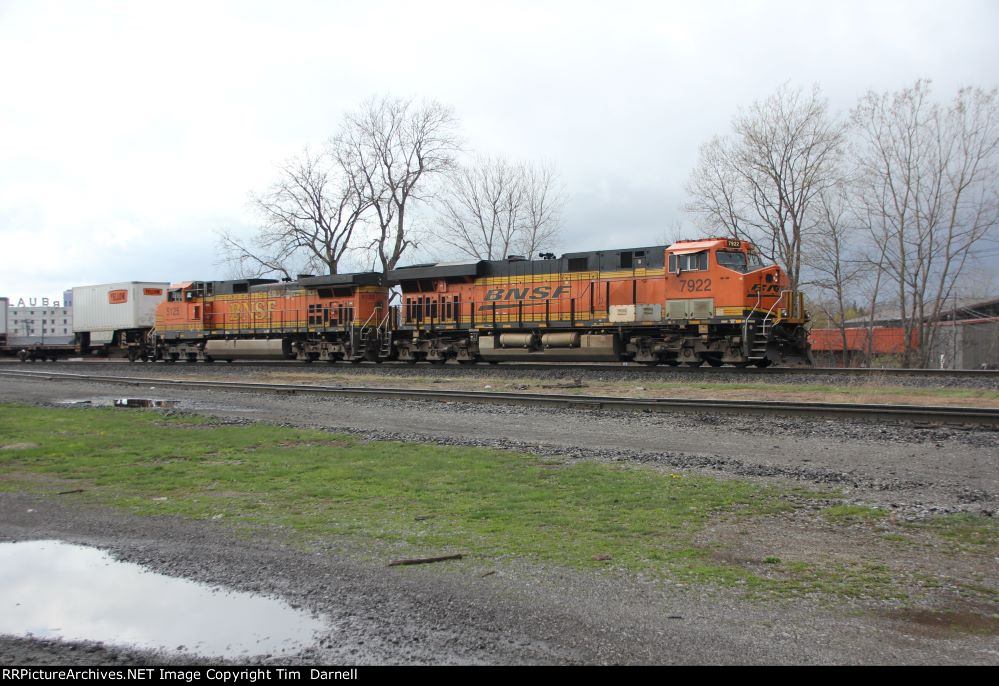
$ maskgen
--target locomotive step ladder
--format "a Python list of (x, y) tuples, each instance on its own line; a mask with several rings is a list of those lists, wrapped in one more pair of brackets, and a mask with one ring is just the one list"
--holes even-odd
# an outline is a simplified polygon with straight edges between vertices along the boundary
[(388, 312), (375, 330), (380, 339), (379, 357), (384, 358), (390, 358), (393, 350), (393, 343), (391, 333), (390, 319), (394, 313), (395, 308), (389, 308)]
[(753, 334), (747, 356), (748, 360), (759, 360), (765, 357), (772, 327), (772, 322), (769, 318), (765, 318), (753, 328)]

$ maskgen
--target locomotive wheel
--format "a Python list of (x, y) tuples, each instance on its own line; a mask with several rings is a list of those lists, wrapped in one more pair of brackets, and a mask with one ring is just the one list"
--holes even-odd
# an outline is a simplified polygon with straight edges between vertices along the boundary
[(138, 351), (134, 348), (129, 348), (128, 353), (128, 359), (130, 363), (136, 362), (138, 358)]
[(695, 368), (699, 367), (703, 364), (703, 360), (698, 360), (696, 361), (690, 361), (684, 362), (684, 365), (688, 367)]
[(712, 367), (720, 367), (723, 363), (720, 357), (710, 356), (705, 358), (708, 364)]
[(773, 362), (768, 358), (764, 358), (755, 362), (755, 366), (759, 368), (765, 368), (770, 366)]

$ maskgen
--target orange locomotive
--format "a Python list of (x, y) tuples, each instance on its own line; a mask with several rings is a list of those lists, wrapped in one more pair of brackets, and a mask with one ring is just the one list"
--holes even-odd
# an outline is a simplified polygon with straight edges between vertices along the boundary
[(365, 360), (379, 361), (392, 355), (387, 290), (379, 273), (364, 273), (300, 278), (296, 281), (279, 282), (267, 279), (181, 283), (170, 286), (165, 301), (157, 307), (154, 340), (156, 358), (172, 362), (180, 359), (209, 362), (239, 358), (259, 359), (346, 360), (357, 362)]
[(767, 366), (773, 363), (810, 363), (803, 297), (789, 290), (787, 277), (777, 266), (764, 266), (751, 243), (732, 239), (713, 238), (664, 246), (567, 254), (535, 261), (513, 256), (506, 260), (416, 265), (396, 269), (389, 273), (389, 282), (401, 286), (401, 308), (393, 347), (398, 358), (411, 362), (422, 360), (440, 363), (452, 357), (460, 362), (515, 360), (631, 360), (648, 364), (726, 364)]

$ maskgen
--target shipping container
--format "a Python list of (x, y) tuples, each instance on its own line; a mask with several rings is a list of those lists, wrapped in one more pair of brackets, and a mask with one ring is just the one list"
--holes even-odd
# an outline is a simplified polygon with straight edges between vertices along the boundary
[(73, 332), (88, 332), (93, 343), (111, 340), (114, 332), (151, 328), (155, 324), (155, 308), (165, 299), (169, 282), (124, 282), (72, 288)]

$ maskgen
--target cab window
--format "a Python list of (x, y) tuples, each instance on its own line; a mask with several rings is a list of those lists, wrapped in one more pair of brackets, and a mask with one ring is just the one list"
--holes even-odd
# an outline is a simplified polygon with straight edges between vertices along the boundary
[(677, 255), (673, 254), (669, 254), (669, 271), (672, 273), (691, 271), (706, 271), (708, 268), (708, 254), (706, 250), (701, 252)]
[(717, 251), (716, 256), (718, 265), (730, 269), (744, 273), (748, 271), (747, 260), (746, 253), (741, 252), (723, 251)]

